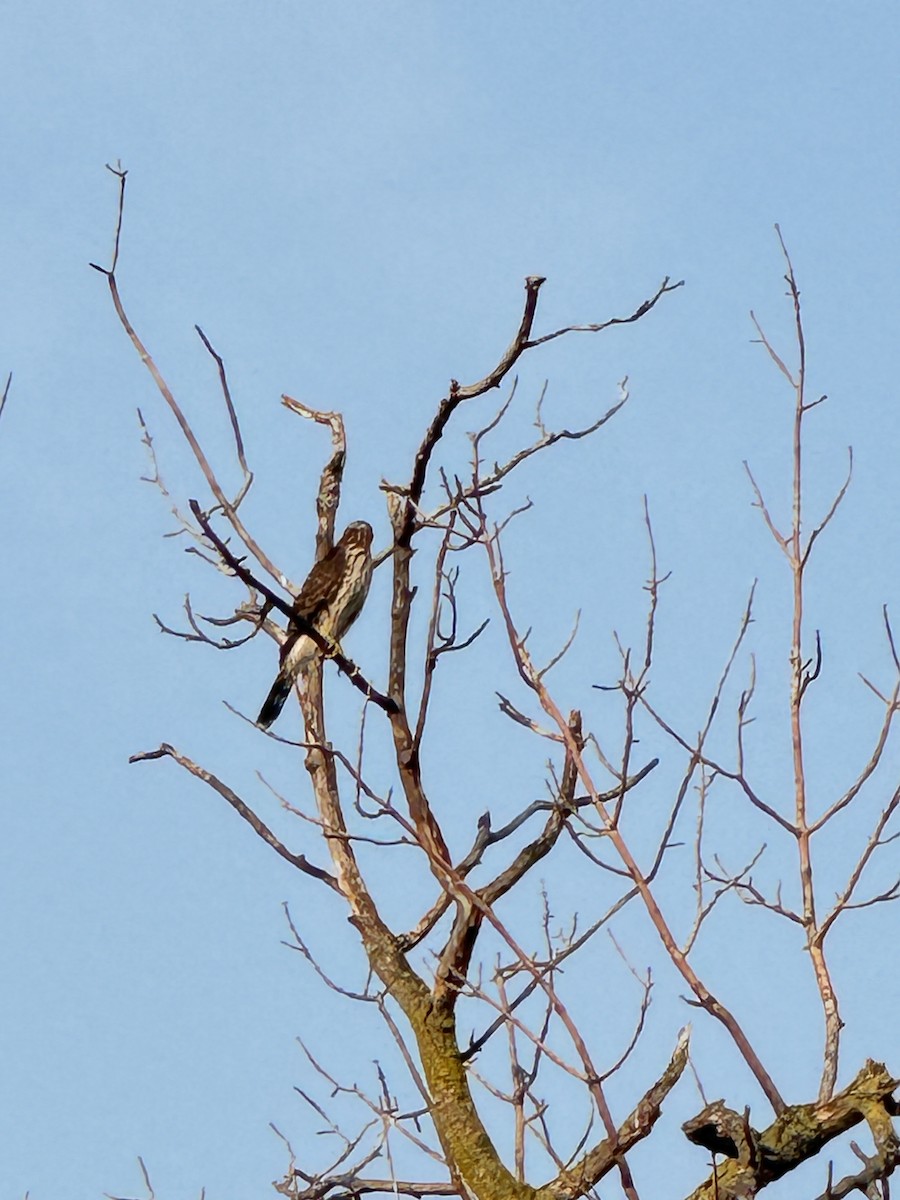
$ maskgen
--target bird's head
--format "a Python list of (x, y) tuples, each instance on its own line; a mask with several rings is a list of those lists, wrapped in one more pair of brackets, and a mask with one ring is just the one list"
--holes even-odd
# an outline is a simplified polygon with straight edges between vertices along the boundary
[(360, 546), (368, 550), (371, 546), (373, 539), (373, 529), (366, 521), (354, 521), (347, 526), (340, 540), (345, 545), (351, 544)]

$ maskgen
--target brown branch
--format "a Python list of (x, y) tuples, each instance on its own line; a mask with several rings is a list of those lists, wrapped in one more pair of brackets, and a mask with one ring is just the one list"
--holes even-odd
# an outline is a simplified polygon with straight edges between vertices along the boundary
[[(138, 1155), (137, 1159), (147, 1190), (148, 1196), (148, 1200), (155, 1200), (155, 1192), (151, 1183), (148, 1170), (142, 1157)], [(123, 1198), (111, 1196), (109, 1193), (104, 1193), (108, 1200), (123, 1200)], [(29, 1200), (27, 1192), (25, 1200)]]
[(12, 372), (10, 372), (7, 377), (2, 393), (0, 393), (0, 415), (2, 415), (6, 405), (10, 391), (12, 379)]
[[(217, 650), (225, 651), (241, 647), (254, 638), (260, 629), (259, 614), (246, 611), (239, 611), (227, 618), (214, 618), (198, 614), (194, 614), (190, 599), (190, 595), (186, 593), (184, 601), (185, 614), (192, 633), (175, 629), (166, 624), (156, 613), (151, 614), (161, 632), (185, 641), (206, 644)], [(255, 626), (250, 633), (238, 639), (220, 638), (213, 638), (198, 625), (198, 619), (216, 627), (226, 627), (241, 621), (251, 620)]]
[[(613, 417), (628, 402), (627, 377), (619, 383), (621, 398), (590, 425), (576, 430), (565, 429), (549, 432), (537, 422), (541, 435), (534, 443), (518, 451), (502, 464), (495, 462), (489, 473), (479, 477), (478, 482), (464, 486), (457, 480), (457, 492), (450, 495), (448, 502), (440, 505), (429, 514), (428, 521), (437, 520), (466, 501), (477, 496), (485, 496), (496, 490), (504, 479), (514, 470), (533, 455), (556, 444), (562, 440), (579, 440), (595, 433)], [(514, 383), (510, 396), (492, 420), (474, 434), (470, 434), (477, 455), (481, 440), (495, 428), (508, 409), (514, 395), (516, 384)]]
[(767, 344), (771, 355), (790, 382), (794, 395), (792, 434), (792, 513), (787, 552), (792, 578), (792, 611), (789, 661), (791, 672), (789, 703), (794, 794), (794, 817), (803, 918), (807, 934), (806, 946), (820, 998), (824, 1021), (824, 1047), (819, 1099), (824, 1102), (833, 1094), (837, 1077), (842, 1021), (818, 925), (812, 856), (804, 747), (803, 701), (811, 676), (803, 652), (805, 573), (809, 552), (804, 553), (802, 545), (803, 511), (803, 420), (810, 406), (806, 402), (806, 350), (799, 291), (792, 263), (778, 225), (776, 231), (787, 268), (785, 277), (792, 306), (798, 359), (796, 373), (789, 372)]
[(753, 1133), (757, 1151), (756, 1162), (749, 1162), (733, 1157), (718, 1165), (712, 1177), (692, 1192), (688, 1200), (743, 1200), (817, 1155), (826, 1144), (865, 1120), (878, 1125), (886, 1142), (890, 1118), (898, 1112), (893, 1096), (899, 1081), (890, 1076), (884, 1065), (869, 1060), (851, 1083), (828, 1101), (790, 1106), (762, 1133)]
[(748, 463), (745, 459), (743, 464), (755, 495), (754, 507), (759, 509), (772, 536), (784, 553), (789, 557), (790, 553), (788, 540), (779, 530), (776, 526), (754, 476)]
[(308, 875), (326, 884), (333, 889), (338, 890), (337, 880), (329, 873), (313, 865), (302, 855), (297, 855), (287, 849), (271, 830), (235, 792), (213, 774), (179, 752), (168, 743), (163, 743), (157, 750), (138, 753), (129, 757), (129, 763), (134, 763), (169, 757), (221, 795), (270, 847), (286, 861)]
[[(515, 832), (533, 816), (541, 812), (555, 813), (559, 803), (553, 799), (533, 802), (498, 830), (492, 830), (490, 823), (490, 813), (485, 813), (479, 818), (476, 836), (470, 849), (454, 868), (455, 874), (464, 878), (481, 863), (486, 849), (504, 840)], [(447, 910), (453, 899), (443, 890), (437, 899), (412, 930), (399, 937), (404, 949), (410, 949), (421, 942)], [(626, 781), (629, 789), (636, 786), (660, 764), (655, 757)], [(591, 796), (582, 795), (572, 799), (572, 807), (577, 810), (592, 805)], [(621, 789), (617, 787), (604, 794), (605, 801), (610, 802), (618, 796)]]
[(283, 393), (282, 402), (288, 410), (304, 418), (330, 427), (333, 454), (323, 469), (317, 494), (317, 507), (318, 525), (316, 558), (320, 559), (327, 553), (334, 541), (334, 524), (340, 497), (340, 489), (346, 457), (346, 438), (342, 414), (333, 411), (317, 410)]
[[(879, 818), (860, 857), (851, 873), (845, 888), (837, 898), (831, 911), (821, 923), (816, 932), (816, 939), (820, 944), (836, 919), (844, 909), (853, 907), (850, 902), (854, 892), (871, 857), (879, 844), (883, 844), (881, 836), (900, 804), (900, 787), (894, 792)], [(887, 899), (891, 898), (895, 888), (891, 888), (882, 898)]]
[(532, 718), (518, 710), (508, 698), (501, 693), (496, 692), (499, 708), (502, 713), (515, 723), (524, 727), (538, 736), (554, 742), (562, 742), (562, 738), (556, 733), (541, 726)]
[[(583, 1035), (539, 964), (521, 946), (489, 906), (461, 880), (453, 878), (451, 884), (465, 901), (480, 908), (484, 917), (512, 951), (521, 967), (529, 973), (547, 997), (556, 1015), (566, 1032), (583, 1066), (587, 1085), (607, 1134), (609, 1148), (613, 1153), (614, 1163), (620, 1175), (622, 1190), (628, 1200), (638, 1200), (627, 1160), (618, 1151), (618, 1135), (606, 1097), (601, 1076), (595, 1068)], [(435, 1005), (436, 1010), (445, 1020), (452, 1015), (453, 995), (446, 988), (441, 997), (441, 1003)], [(524, 1032), (529, 1033), (526, 1027), (520, 1025)], [(546, 1046), (544, 1052), (550, 1054)]]
[[(342, 1084), (319, 1062), (301, 1039), (297, 1038), (298, 1043), (311, 1065), (332, 1087), (332, 1095), (341, 1093), (354, 1097), (370, 1110), (383, 1125), (388, 1124), (418, 1149), (439, 1163), (441, 1157), (403, 1123), (411, 1120), (418, 1127), (418, 1119), (423, 1113), (421, 1109), (408, 1113), (399, 1113), (387, 1094), (386, 1080), (376, 1059), (375, 1065), (382, 1091), (382, 1101), (376, 1101), (357, 1084)], [(356, 1171), (378, 1156), (378, 1149), (368, 1154), (361, 1164), (357, 1162)], [(342, 1161), (347, 1157), (346, 1153), (337, 1161)], [(361, 1137), (356, 1137), (355, 1144), (359, 1143)], [(304, 1097), (316, 1108), (315, 1103)]]
[(415, 1197), (438, 1196), (461, 1196), (459, 1186), (449, 1182), (423, 1182), (388, 1179), (365, 1178), (351, 1172), (336, 1176), (330, 1176), (304, 1189), (292, 1189), (289, 1194), (293, 1200), (343, 1200), (353, 1200), (356, 1196), (373, 1193), (396, 1194)]
[[(456, 408), (463, 402), (499, 385), (521, 355), (528, 347), (540, 288), (545, 281), (543, 277), (533, 276), (526, 279), (525, 306), (517, 333), (494, 369), (479, 382), (461, 387), (454, 379), (449, 394), (441, 402), (416, 455), (410, 483), (406, 489), (388, 488), (388, 501), (394, 536), (394, 570), (388, 693), (397, 707), (391, 718), (396, 758), (404, 791), (419, 842), (427, 852), (431, 869), (441, 878), (441, 867), (451, 861), (440, 827), (434, 816), (422, 785), (418, 748), (405, 714), (408, 633), (414, 592), (410, 584), (412, 537), (420, 520), (419, 507), (432, 454)], [(636, 320), (656, 304), (662, 293), (671, 289), (666, 280), (655, 296), (628, 318), (615, 318), (597, 329), (626, 320)], [(543, 340), (562, 334), (562, 330)]]
[[(411, 969), (398, 940), (383, 921), (366, 887), (348, 838), (339, 796), (333, 756), (311, 747), (306, 762), (340, 889), (351, 908), (351, 921), (359, 933), (370, 965), (409, 1021), (415, 1037), (430, 1098), (430, 1112), (454, 1183), (462, 1176), (477, 1194), (489, 1194), (501, 1200), (519, 1200), (512, 1177), (503, 1165), (475, 1107), (459, 1052), (454, 1021), (433, 1004), (423, 980)], [(305, 726), (311, 742), (325, 743), (324, 718), (320, 665), (314, 663), (309, 672), (306, 691), (301, 698)], [(425, 848), (431, 855), (435, 851), (431, 843)]]
[[(477, 383), (464, 387), (453, 381), (448, 395), (442, 400), (416, 454), (410, 483), (405, 489), (391, 488), (388, 493), (389, 506), (394, 535), (394, 573), (389, 676), (389, 692), (400, 710), (404, 707), (407, 664), (406, 660), (408, 631), (414, 593), (410, 586), (411, 540), (416, 528), (420, 503), (432, 454), (454, 412), (463, 401), (477, 396), (499, 384), (526, 348), (535, 316), (539, 290), (546, 279), (530, 275), (525, 282), (526, 295), (524, 308), (518, 331), (494, 370)], [(414, 739), (403, 728), (405, 721), (393, 723), (398, 754), (406, 754), (415, 749)]]
[(580, 1162), (569, 1168), (539, 1190), (539, 1195), (545, 1193), (553, 1200), (576, 1200), (583, 1196), (617, 1165), (618, 1159), (651, 1133), (661, 1113), (661, 1105), (681, 1076), (687, 1064), (689, 1052), (689, 1029), (684, 1029), (680, 1034), (676, 1048), (665, 1071), (644, 1095), (633, 1111), (620, 1126), (614, 1139), (605, 1139), (585, 1155)]
[[(585, 1073), (584, 1067), (580, 1068), (567, 1061), (546, 1039), (546, 1020), (544, 1030), (540, 1032), (533, 1030), (525, 1020), (515, 1015), (514, 1006), (505, 1001), (501, 992), (501, 999), (496, 999), (488, 992), (477, 984), (468, 982), (464, 987), (465, 994), (477, 999), (499, 1013), (495, 1023), (499, 1028), (512, 1027), (517, 1030), (545, 1057), (564, 1073), (583, 1084), (591, 1083), (591, 1077)], [(540, 971), (551, 1014), (557, 1009), (553, 999), (558, 999), (552, 979), (555, 963)]]
[[(495, 367), (482, 379), (470, 385), (462, 386), (453, 381), (448, 395), (441, 403), (416, 456), (413, 473), (406, 494), (410, 502), (399, 540), (399, 545), (407, 545), (414, 528), (415, 518), (414, 506), (419, 504), (424, 488), (428, 465), (434, 449), (455, 409), (464, 401), (474, 398), (499, 385), (525, 351), (571, 332), (599, 332), (615, 325), (635, 322), (651, 310), (663, 295), (682, 286), (684, 281), (672, 284), (667, 276), (654, 295), (644, 302), (629, 316), (611, 318), (602, 323), (587, 325), (572, 325), (535, 339), (530, 337), (536, 311), (539, 291), (546, 279), (540, 276), (528, 276), (525, 281), (526, 297), (523, 313), (518, 331)], [(585, 436), (588, 431), (574, 434), (563, 432), (555, 437)], [(614, 409), (600, 420), (596, 428), (611, 416)]]
[(423, 1100), (426, 1110), (430, 1104), (430, 1097), (427, 1088), (419, 1070), (413, 1059), (412, 1054), (389, 1010), (383, 996), (377, 996), (376, 1001), (379, 1011), (388, 1028), (399, 1050), (409, 1074), (416, 1088)]
[[(563, 950), (557, 953), (552, 961), (542, 966), (543, 973), (549, 973), (558, 969), (563, 961), (574, 954), (631, 901), (638, 895), (637, 888), (631, 888), (626, 892), (598, 919), (582, 934)], [(480, 1035), (473, 1037), (463, 1053), (463, 1057), (468, 1060), (478, 1053), (503, 1025), (505, 1018), (501, 1016), (488, 1025)], [(531, 995), (539, 985), (539, 980), (534, 975), (510, 1003), (510, 1011), (514, 1011)]]
[(411, 479), (406, 492), (408, 501), (405, 514), (396, 536), (396, 544), (401, 547), (408, 546), (415, 526), (415, 509), (423, 494), (428, 467), (433, 452), (456, 408), (466, 400), (474, 398), (499, 385), (521, 355), (529, 346), (529, 339), (536, 311), (539, 291), (546, 279), (540, 276), (528, 276), (525, 281), (526, 298), (519, 329), (497, 364), (484, 378), (473, 384), (464, 386), (452, 380), (448, 396), (442, 400), (416, 455)]
[(816, 832), (853, 801), (879, 765), (888, 740), (894, 718), (900, 708), (900, 681), (898, 681), (890, 698), (880, 697), (886, 706), (885, 716), (874, 748), (867, 763), (853, 784), (815, 821), (810, 823), (810, 832)]
[[(754, 884), (751, 878), (745, 882), (739, 878), (731, 877), (723, 878), (715, 875), (708, 868), (704, 868), (708, 878), (714, 882), (727, 883), (735, 888), (742, 902), (750, 906), (757, 906), (763, 908), (784, 919), (805, 928), (804, 918), (798, 913), (784, 905), (781, 900), (781, 887), (780, 882), (776, 889), (776, 900), (768, 900), (765, 896)], [(761, 849), (760, 854), (766, 849), (765, 844)], [(750, 863), (751, 868), (756, 860)]]
[[(434, 1102), (433, 1115), (443, 1143), (452, 1146), (451, 1159), (457, 1163), (463, 1176), (480, 1195), (477, 1180), (483, 1180), (486, 1194), (501, 1200), (517, 1196), (514, 1179), (500, 1160), (474, 1106), (458, 1046), (455, 1021), (456, 989), (446, 986), (431, 993), (428, 1012), (424, 1020), (415, 1008), (408, 1007), (405, 996), (394, 994), (414, 1028), (430, 1088), (439, 1088), (444, 1100)], [(421, 834), (416, 826), (417, 837), (435, 875), (443, 881), (462, 910), (474, 905), (509, 947), (524, 970), (531, 975), (548, 998), (584, 1066), (584, 1076), (612, 1146), (616, 1140), (616, 1129), (604, 1091), (601, 1077), (594, 1066), (583, 1036), (538, 963), (528, 954), (483, 899), (453, 872), (445, 845), (436, 845), (433, 834), (426, 826)], [(623, 1157), (616, 1155), (616, 1164), (627, 1200), (637, 1200), (629, 1166)], [(389, 948), (395, 953), (402, 943), (392, 935)], [(445, 1120), (435, 1115), (440, 1110)], [(449, 1102), (450, 1114), (444, 1109)], [(306, 697), (306, 710), (311, 701)]]
[(536, 672), (514, 623), (506, 597), (505, 575), (494, 535), (488, 532), (485, 515), (481, 510), (483, 541), (488, 558), (495, 592), (507, 631), (509, 642), (519, 674), (526, 686), (536, 694), (543, 709), (552, 718), (576, 764), (583, 785), (594, 799), (594, 805), (619, 858), (638, 890), (650, 918), (672, 962), (693, 992), (701, 1006), (724, 1025), (776, 1113), (783, 1111), (785, 1103), (773, 1080), (757, 1055), (743, 1029), (733, 1015), (709, 990), (696, 973), (680, 949), (645, 876), (607, 808), (599, 799), (599, 794), (565, 718)]
[[(708, 869), (698, 853), (700, 878), (695, 886), (698, 894), (697, 909), (693, 925), (682, 947), (682, 951), (687, 955), (691, 952), (704, 922), (710, 915), (722, 897), (732, 890), (742, 894), (741, 889), (746, 887), (748, 891), (755, 892), (751, 879), (747, 885), (743, 879), (761, 858), (766, 848), (764, 843), (748, 863), (736, 874), (725, 874), (718, 876)], [(712, 899), (704, 902), (704, 891), (702, 884), (705, 880), (719, 885), (714, 891)], [(795, 915), (786, 912), (782, 914), (800, 921)], [(773, 907), (765, 903), (766, 908)]]
[[(572, 803), (577, 782), (577, 776), (571, 756), (567, 756), (557, 801), (541, 834), (520, 852), (510, 866), (487, 885), (477, 890), (482, 906), (461, 906), (451, 935), (441, 954), (435, 980), (457, 987), (465, 980), (484, 908), (490, 908), (517, 883), (519, 879), (539, 861), (547, 855), (556, 843), (567, 819), (573, 810)], [(570, 715), (570, 729), (579, 745), (583, 746), (581, 713), (574, 711)]]
[[(452, 647), (456, 639), (457, 610), (454, 586), (446, 577), (444, 568), (456, 522), (457, 513), (452, 512), (435, 560), (433, 596), (426, 643), (423, 683), (413, 743), (416, 749), (420, 748), (425, 726), (435, 670), (442, 648)], [(451, 628), (447, 638), (442, 638), (440, 632), (440, 619), (442, 603), (445, 596), (443, 589), (445, 580), (448, 584), (447, 597), (451, 612)], [(442, 644), (438, 646), (439, 639)]]
[(846, 477), (843, 483), (825, 516), (821, 521), (811, 532), (807, 541), (807, 545), (802, 557), (804, 566), (809, 558), (814, 543), (833, 518), (846, 495), (852, 479), (853, 465), (853, 450), (851, 445), (848, 449), (848, 469)]
[(267, 573), (276, 579), (282, 578), (275, 565), (244, 526), (232, 502), (228, 500), (191, 426), (177, 402), (174, 395), (126, 314), (119, 292), (115, 272), (117, 267), (124, 209), (124, 199), (127, 171), (107, 166), (119, 180), (119, 205), (112, 264), (109, 269), (94, 263), (89, 264), (106, 278), (116, 314), (123, 328), (150, 374), (159, 392), (175, 418), (218, 504), (239, 537)]
[(200, 326), (195, 324), (195, 330), (209, 353), (217, 365), (221, 387), (234, 437), (236, 454), (244, 476), (244, 483), (232, 504), (237, 509), (249, 490), (253, 480), (253, 474), (247, 465), (239, 422), (232, 399), (223, 358), (216, 351)]
[[(646, 976), (641, 976), (631, 963), (617, 941), (611, 929), (607, 929), (607, 934), (625, 965), (642, 989), (642, 997), (637, 1020), (631, 1037), (618, 1059), (602, 1074), (604, 1082), (619, 1071), (634, 1051), (644, 1031), (651, 1000), (651, 994), (653, 986), (652, 973), (648, 966)], [(686, 1037), (689, 1031), (685, 1031)]]
[(772, 360), (787, 380), (792, 387), (797, 387), (797, 382), (791, 372), (783, 360), (774, 349), (768, 339), (756, 317), (755, 313), (751, 309), (750, 316), (759, 336), (758, 340), (764, 347)]
[[(871, 1156), (865, 1154), (854, 1140), (850, 1142), (851, 1149), (864, 1164), (863, 1170), (854, 1175), (845, 1177), (836, 1184), (831, 1182), (829, 1170), (829, 1184), (825, 1194), (817, 1200), (841, 1200), (856, 1190), (870, 1197), (889, 1200), (889, 1187), (887, 1180), (900, 1163), (900, 1149), (896, 1135), (883, 1107), (880, 1121), (877, 1117), (874, 1121), (871, 1109), (867, 1116), (875, 1138), (877, 1153)], [(879, 1182), (884, 1185), (880, 1191), (873, 1186)]]
[(741, 770), (732, 770), (723, 766), (719, 761), (699, 752), (696, 746), (689, 742), (672, 727), (643, 695), (640, 700), (644, 708), (663, 730), (686, 751), (696, 758), (697, 763), (706, 767), (718, 775), (737, 783), (751, 804), (791, 835), (796, 836), (796, 829), (792, 823), (759, 797), (751, 786)]
[[(511, 863), (492, 880), (478, 889), (478, 895), (485, 905), (492, 906), (504, 895), (508, 893), (528, 871), (550, 853), (566, 824), (567, 819), (577, 808), (592, 803), (589, 797), (576, 798), (572, 795), (577, 779), (571, 766), (571, 760), (567, 759), (558, 799), (552, 803), (549, 818), (540, 834), (519, 851)], [(646, 777), (657, 764), (658, 760), (653, 760), (625, 782), (625, 791), (631, 790)], [(618, 787), (607, 794), (608, 798), (617, 798), (622, 792), (622, 788)], [(580, 714), (574, 712), (570, 717), (577, 722), (580, 731)], [(476, 914), (470, 914), (470, 920), (477, 920)]]
[(324, 970), (315, 957), (302, 937), (292, 917), (288, 903), (286, 901), (281, 904), (294, 941), (290, 942), (283, 939), (281, 944), (290, 949), (298, 951), (309, 964), (328, 989), (348, 999), (363, 1003), (378, 1003), (378, 997), (368, 992), (356, 992), (344, 987), (331, 978)]
[(576, 325), (568, 326), (528, 342), (526, 348), (530, 348), (547, 342), (571, 332), (599, 332), (613, 326), (633, 323), (641, 318), (654, 307), (662, 296), (683, 286), (684, 280), (672, 284), (668, 275), (662, 282), (654, 295), (642, 303), (631, 315), (624, 317), (615, 317), (598, 324)]
[(152, 434), (139, 406), (136, 410), (141, 430), (141, 440), (146, 449), (152, 468), (152, 475), (141, 475), (140, 480), (156, 487), (168, 505), (171, 514), (181, 528), (162, 535), (170, 539), (186, 534), (195, 542), (203, 544), (201, 534), (173, 500), (164, 482), (159, 466)]

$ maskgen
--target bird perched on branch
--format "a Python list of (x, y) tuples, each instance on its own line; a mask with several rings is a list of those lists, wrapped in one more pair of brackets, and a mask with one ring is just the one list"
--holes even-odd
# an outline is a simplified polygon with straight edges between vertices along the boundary
[[(339, 540), (325, 556), (313, 566), (293, 605), (294, 613), (331, 641), (338, 644), (362, 609), (371, 583), (373, 530), (367, 522), (357, 521), (348, 525)], [(266, 730), (278, 716), (298, 676), (322, 652), (314, 641), (301, 627), (289, 625), (281, 650), (279, 673), (261, 709), (256, 724)]]

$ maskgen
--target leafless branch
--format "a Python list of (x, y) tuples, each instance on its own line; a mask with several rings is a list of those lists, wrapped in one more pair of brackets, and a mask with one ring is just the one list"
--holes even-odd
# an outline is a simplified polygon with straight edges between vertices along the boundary
[(751, 309), (750, 316), (759, 336), (758, 340), (764, 347), (772, 360), (793, 388), (797, 386), (797, 381), (783, 360), (773, 348), (756, 317), (755, 313)]
[[(184, 607), (187, 620), (192, 632), (177, 630), (167, 625), (155, 612), (153, 618), (161, 632), (185, 641), (204, 643), (217, 650), (230, 650), (241, 647), (256, 636), (261, 626), (259, 612), (240, 611), (227, 618), (213, 618), (194, 613), (189, 594), (185, 594)], [(249, 634), (239, 639), (213, 638), (198, 625), (198, 619), (214, 626), (223, 627), (242, 621), (253, 621), (254, 627)]]
[[(535, 454), (549, 448), (562, 440), (579, 440), (595, 433), (604, 425), (628, 402), (627, 377), (619, 383), (620, 399), (590, 425), (576, 430), (563, 429), (551, 432), (545, 428), (540, 417), (536, 423), (541, 435), (535, 442), (517, 451), (502, 464), (495, 461), (487, 473), (481, 473), (480, 449), (482, 440), (495, 429), (507, 411), (515, 393), (515, 384), (508, 399), (489, 423), (471, 435), (478, 474), (477, 481), (465, 486), (458, 482), (456, 492), (451, 492), (447, 503), (441, 505), (431, 513), (429, 520), (435, 520), (477, 495), (483, 497), (492, 493), (519, 466)], [(546, 384), (538, 404), (539, 413), (546, 389)]]
[(830, 523), (846, 495), (851, 482), (853, 469), (853, 452), (852, 447), (848, 447), (848, 468), (846, 477), (830, 507), (823, 519), (811, 532), (807, 541), (807, 545), (802, 558), (804, 566), (808, 560), (815, 542), (820, 535)]
[(616, 325), (627, 324), (637, 321), (653, 308), (662, 296), (683, 286), (683, 280), (673, 284), (667, 276), (662, 282), (654, 295), (649, 299), (645, 301), (630, 315), (625, 317), (615, 317), (599, 324), (573, 325), (562, 328), (554, 332), (532, 340), (528, 343), (526, 349), (542, 344), (571, 332), (599, 332)]
[[(155, 1200), (155, 1193), (151, 1183), (148, 1170), (142, 1157), (138, 1156), (137, 1160), (142, 1174), (147, 1192), (148, 1200)], [(124, 1200), (124, 1198), (111, 1196), (109, 1193), (104, 1193), (108, 1200)]]
[(323, 969), (302, 937), (291, 915), (289, 905), (284, 901), (282, 905), (293, 940), (292, 942), (282, 941), (282, 944), (291, 949), (298, 951), (309, 964), (328, 989), (350, 1000), (365, 1003), (378, 1003), (380, 998), (368, 991), (362, 992), (352, 991), (335, 982)]
[(131, 755), (129, 762), (134, 763), (169, 757), (224, 798), (235, 810), (273, 850), (288, 862), (311, 877), (325, 883), (334, 890), (339, 890), (337, 880), (327, 872), (313, 865), (302, 855), (297, 855), (288, 850), (268, 827), (232, 789), (210, 772), (200, 766), (167, 743), (162, 743), (158, 749)]
[(116, 314), (123, 328), (150, 374), (160, 394), (175, 418), (213, 495), (226, 518), (249, 551), (266, 572), (276, 579), (280, 579), (280, 574), (272, 561), (242, 523), (233, 503), (227, 498), (192, 428), (168, 384), (128, 318), (119, 291), (116, 276), (124, 211), (124, 199), (127, 172), (118, 167), (107, 167), (119, 181), (119, 203), (113, 255), (110, 268), (105, 268), (93, 262), (89, 265), (106, 277)]
[(854, 783), (815, 821), (810, 824), (811, 832), (815, 832), (823, 827), (838, 813), (851, 804), (874, 773), (881, 761), (891, 730), (894, 718), (900, 706), (900, 681), (899, 679), (890, 698), (880, 697), (885, 705), (885, 714), (875, 746), (868, 761)]
[(215, 349), (199, 325), (195, 325), (195, 330), (209, 353), (217, 365), (222, 390), (235, 442), (236, 455), (244, 476), (244, 482), (239, 492), (232, 503), (234, 509), (238, 508), (253, 482), (253, 475), (247, 464), (239, 422), (230, 391), (224, 361)]
[[(464, 387), (452, 380), (448, 396), (442, 401), (416, 456), (413, 473), (406, 495), (412, 505), (418, 505), (423, 492), (428, 465), (433, 451), (455, 409), (464, 401), (474, 398), (499, 385), (525, 351), (570, 332), (599, 332), (614, 325), (635, 322), (652, 309), (663, 295), (682, 286), (683, 280), (673, 285), (667, 276), (654, 295), (627, 317), (615, 317), (598, 324), (569, 326), (535, 339), (530, 338), (536, 311), (539, 291), (546, 279), (540, 276), (530, 276), (525, 280), (526, 296), (525, 305), (519, 328), (511, 343), (491, 372), (476, 383)], [(414, 509), (409, 505), (397, 539), (398, 546), (407, 545), (412, 532), (415, 519)]]
[(487, 554), (496, 597), (507, 630), (509, 642), (519, 674), (526, 686), (536, 694), (544, 711), (553, 719), (575, 763), (583, 785), (594, 798), (594, 804), (618, 856), (637, 888), (650, 918), (673, 964), (688, 984), (702, 1007), (725, 1026), (776, 1113), (783, 1111), (786, 1104), (734, 1015), (712, 994), (690, 965), (679, 948), (643, 872), (605, 805), (599, 799), (599, 794), (565, 718), (536, 672), (512, 618), (506, 594), (506, 583), (495, 535), (489, 532), (482, 509), (483, 543)]
[(754, 476), (746, 459), (743, 464), (755, 495), (754, 507), (759, 509), (772, 536), (784, 553), (790, 555), (788, 541), (776, 526)]
[(12, 371), (7, 376), (5, 384), (2, 391), (0, 394), (0, 417), (5, 409), (10, 392), (12, 379)]
[(317, 535), (317, 559), (322, 557), (333, 544), (335, 519), (340, 497), (340, 488), (346, 456), (346, 438), (342, 414), (335, 412), (315, 409), (284, 393), (281, 401), (288, 410), (304, 418), (329, 427), (331, 431), (332, 455), (321, 474), (317, 497), (318, 530)]
[[(882, 836), (887, 825), (895, 814), (900, 803), (900, 788), (896, 788), (888, 803), (883, 810), (842, 892), (837, 898), (831, 911), (818, 928), (818, 938), (820, 943), (842, 911), (850, 906), (851, 899), (867, 865), (878, 846), (884, 843)], [(892, 899), (896, 891), (896, 885), (877, 899)]]

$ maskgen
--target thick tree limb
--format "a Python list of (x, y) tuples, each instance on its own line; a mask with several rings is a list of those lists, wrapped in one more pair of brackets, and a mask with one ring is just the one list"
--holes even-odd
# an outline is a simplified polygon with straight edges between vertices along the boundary
[[(689, 1200), (744, 1200), (818, 1154), (827, 1143), (865, 1120), (881, 1131), (877, 1136), (889, 1146), (890, 1138), (885, 1129), (899, 1109), (892, 1096), (900, 1082), (891, 1076), (883, 1064), (869, 1060), (848, 1087), (823, 1103), (788, 1106), (767, 1129), (758, 1134), (753, 1131), (757, 1154), (730, 1158), (718, 1166), (715, 1175), (690, 1194)], [(717, 1148), (723, 1150), (727, 1143), (723, 1139)], [(896, 1164), (896, 1159), (890, 1164), (890, 1171)]]
[(615, 1167), (620, 1157), (651, 1133), (661, 1113), (661, 1105), (681, 1076), (687, 1064), (689, 1051), (689, 1028), (681, 1033), (671, 1060), (662, 1075), (645, 1094), (636, 1107), (618, 1129), (615, 1146), (605, 1139), (587, 1153), (577, 1165), (564, 1171), (554, 1180), (547, 1183), (538, 1193), (541, 1200), (577, 1200), (588, 1193), (600, 1179)]

